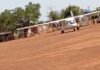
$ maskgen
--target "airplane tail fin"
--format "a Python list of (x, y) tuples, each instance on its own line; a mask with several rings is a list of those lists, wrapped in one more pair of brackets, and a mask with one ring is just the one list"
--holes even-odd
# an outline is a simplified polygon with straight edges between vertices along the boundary
[(72, 10), (70, 11), (71, 17), (74, 17), (73, 11)]

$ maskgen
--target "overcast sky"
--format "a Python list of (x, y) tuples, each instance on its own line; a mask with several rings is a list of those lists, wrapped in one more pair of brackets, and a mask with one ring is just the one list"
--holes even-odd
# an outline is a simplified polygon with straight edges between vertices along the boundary
[(5, 10), (6, 9), (14, 9), (16, 7), (23, 7), (24, 8), (26, 4), (27, 6), (28, 2), (39, 3), (41, 4), (41, 12), (42, 16), (41, 16), (40, 20), (47, 20), (47, 15), (50, 10), (50, 8), (55, 9), (53, 10), (58, 10), (58, 11), (66, 7), (71, 4), (72, 5), (77, 5), (84, 9), (85, 9), (89, 6), (91, 10), (94, 10), (95, 8), (100, 6), (100, 0), (0, 0), (0, 12)]

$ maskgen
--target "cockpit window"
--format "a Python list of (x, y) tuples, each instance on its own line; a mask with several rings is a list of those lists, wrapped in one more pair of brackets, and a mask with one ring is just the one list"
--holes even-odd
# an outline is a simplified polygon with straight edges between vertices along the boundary
[(76, 22), (73, 20), (68, 22), (71, 24), (74, 24)]

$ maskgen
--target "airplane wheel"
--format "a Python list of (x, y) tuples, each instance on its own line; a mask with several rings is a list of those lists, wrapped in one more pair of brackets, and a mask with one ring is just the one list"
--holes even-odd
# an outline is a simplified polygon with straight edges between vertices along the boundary
[(78, 28), (77, 26), (77, 30), (80, 30), (79, 26)]
[(74, 27), (74, 31), (77, 31), (75, 29)]
[(62, 35), (64, 32), (64, 30), (62, 30), (61, 33)]

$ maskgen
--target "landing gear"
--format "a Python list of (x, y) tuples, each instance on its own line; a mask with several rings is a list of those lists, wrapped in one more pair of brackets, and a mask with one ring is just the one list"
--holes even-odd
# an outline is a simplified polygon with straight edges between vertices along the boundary
[(80, 30), (80, 28), (81, 27), (77, 26), (77, 30)]
[(78, 26), (74, 28), (73, 31), (75, 31), (77, 30), (75, 29), (80, 30), (80, 27)]
[(64, 32), (64, 30), (61, 30), (61, 34), (65, 33)]
[(77, 31), (75, 29), (74, 27), (74, 31)]
[[(76, 26), (72, 28), (74, 32), (75, 31), (78, 30), (79, 31), (80, 30), (80, 26)], [(65, 33), (64, 30), (61, 30), (61, 34)]]

